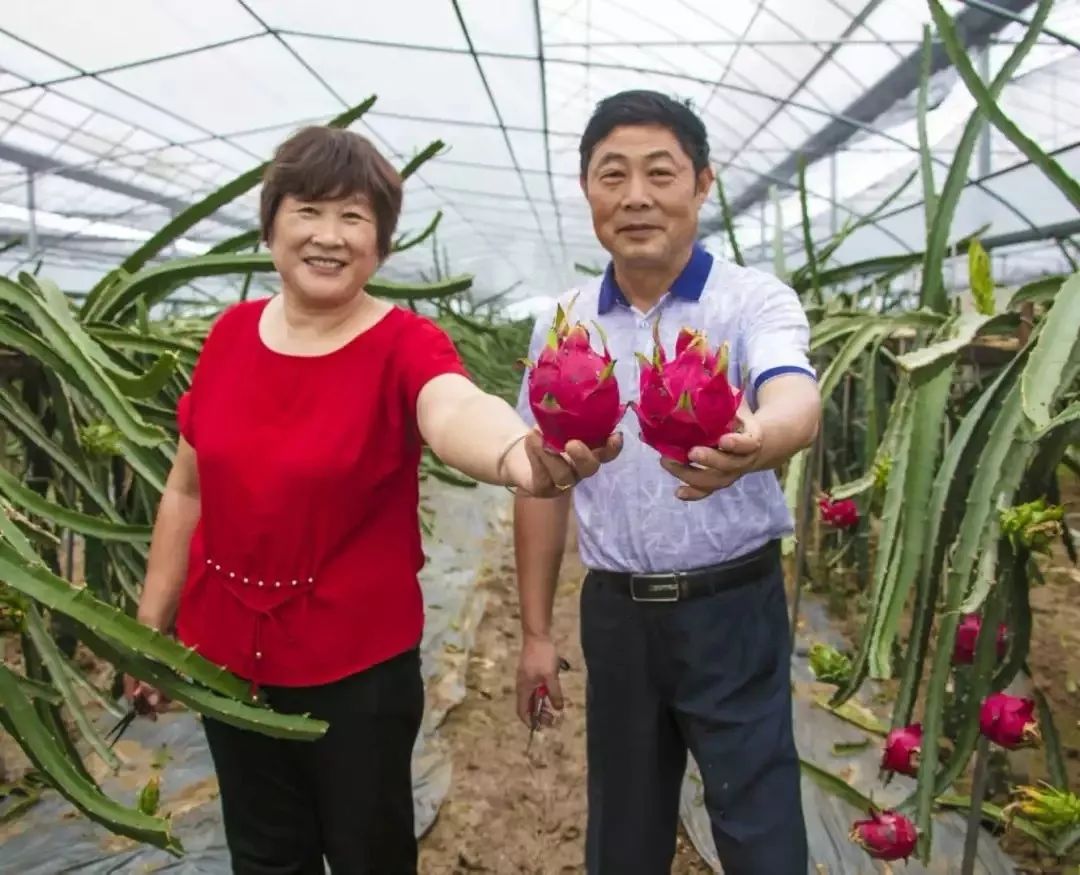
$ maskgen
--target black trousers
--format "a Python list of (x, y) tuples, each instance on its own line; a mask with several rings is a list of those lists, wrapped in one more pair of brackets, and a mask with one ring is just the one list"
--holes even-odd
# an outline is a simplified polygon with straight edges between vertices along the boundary
[(588, 823), (585, 837), (588, 875), (660, 875), (671, 871), (679, 816), (679, 796), (689, 749), (700, 767), (711, 828), (725, 875), (807, 875), (808, 853), (800, 790), (800, 769), (792, 729), (788, 614), (779, 561), (772, 570), (735, 588), (675, 603), (639, 603), (586, 577), (581, 596), (581, 630), (587, 673)]
[(306, 713), (330, 723), (325, 735), (314, 741), (284, 741), (206, 718), (203, 724), (219, 781), (225, 832), (235, 874), (249, 875), (322, 875), (325, 857), (334, 875), (413, 875), (418, 871), (411, 775), (411, 755), (423, 715), (424, 697), (418, 650), (411, 651), (331, 684), (305, 688), (263, 687), (273, 708), (286, 713)]

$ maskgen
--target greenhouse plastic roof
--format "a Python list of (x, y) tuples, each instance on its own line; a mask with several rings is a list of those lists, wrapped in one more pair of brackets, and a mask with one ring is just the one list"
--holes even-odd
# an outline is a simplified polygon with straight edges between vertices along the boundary
[[(265, 159), (289, 132), (377, 94), (375, 107), (354, 125), (400, 165), (437, 138), (447, 149), (408, 181), (401, 231), (419, 231), (442, 209), (437, 242), (451, 273), (475, 273), (477, 298), (512, 287), (519, 302), (555, 295), (579, 278), (574, 265), (604, 265), (578, 183), (578, 138), (596, 101), (618, 90), (646, 86), (692, 102), (710, 129), (712, 157), (734, 210), (739, 243), (750, 261), (773, 269), (775, 239), (782, 239), (788, 267), (803, 260), (795, 161), (806, 154), (808, 203), (816, 239), (871, 210), (907, 178), (910, 182), (877, 223), (852, 235), (836, 255), (839, 262), (920, 249), (924, 238), (915, 117), (917, 73), (928, 6), (920, 0), (415, 0), (305, 3), (268, 0), (98, 0), (92, 3), (39, 0), (5, 5), (0, 28), (0, 240), (23, 239), (0, 257), (0, 269), (9, 275), (36, 265), (71, 291), (84, 290), (181, 208)], [(1075, 212), (1006, 139), (993, 130), (975, 157), (953, 231), (957, 237), (988, 224), (999, 276), (1020, 278), (1063, 269), (1059, 239), (1079, 233)], [(1080, 175), (1080, 50), (1080, 0), (1057, 0), (1045, 33), (1001, 96), (1005, 112), (1075, 175)], [(982, 75), (998, 71), (1035, 7), (1029, 0), (951, 0), (945, 8), (959, 17)], [(974, 102), (939, 49), (927, 118), (939, 186)], [(257, 190), (196, 226), (165, 255), (197, 253), (255, 224)], [(406, 278), (432, 275), (433, 248), (419, 247), (391, 258), (386, 274)], [(719, 254), (727, 254), (715, 197), (702, 212), (705, 244)]]

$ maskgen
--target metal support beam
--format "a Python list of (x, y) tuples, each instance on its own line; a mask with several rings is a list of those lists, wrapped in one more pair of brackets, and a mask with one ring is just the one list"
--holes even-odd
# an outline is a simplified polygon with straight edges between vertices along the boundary
[[(960, 0), (964, 5), (981, 9), (990, 14), (999, 16), (1024, 25), (1029, 28), (1032, 21), (1006, 8), (1007, 4), (1002, 3), (998, 0), (992, 3), (981, 0)], [(1043, 28), (1044, 35), (1072, 48), (1080, 51), (1080, 42), (1050, 28)]]
[[(22, 166), (31, 174), (53, 175), (73, 180), (96, 188), (113, 192), (140, 201), (164, 206), (173, 213), (184, 210), (190, 205), (187, 201), (162, 194), (138, 185), (111, 178), (87, 168), (80, 167), (5, 143), (0, 143), (0, 159)], [(213, 216), (215, 221), (243, 230), (250, 230), (255, 224), (219, 212)]]
[(830, 233), (835, 236), (838, 232), (839, 228), (838, 205), (838, 194), (837, 175), (838, 167), (837, 152), (830, 153), (829, 170), (830, 194)]
[[(992, 149), (993, 127), (985, 117), (982, 122), (982, 130), (980, 136), (977, 164), (977, 178), (984, 178), (990, 176), (992, 172)], [(978, 65), (980, 77), (988, 86), (991, 82), (990, 59), (990, 47), (983, 46), (978, 55)]]
[[(735, 197), (731, 204), (732, 215), (737, 216), (768, 196), (769, 178), (791, 179), (796, 172), (800, 156), (804, 157), (808, 166), (841, 147), (862, 130), (848, 122), (846, 118), (865, 124), (871, 123), (899, 101), (907, 97), (919, 86), (922, 49), (915, 49), (894, 68), (843, 110), (841, 118), (832, 120), (761, 178)], [(956, 17), (957, 30), (968, 49), (983, 47), (1010, 23), (1010, 19), (978, 8), (967, 8)], [(951, 66), (943, 45), (938, 42), (932, 48), (931, 75)], [(1020, 13), (1032, 5), (1035, 0), (999, 0), (998, 6), (1005, 12)], [(716, 219), (701, 224), (702, 236), (721, 230), (721, 223)]]
[(1017, 231), (1004, 233), (988, 237), (980, 241), (984, 248), (989, 251), (995, 249), (1042, 241), (1063, 241), (1068, 240), (1080, 234), (1080, 218), (1032, 229), (1022, 229)]
[(36, 221), (36, 206), (34, 174), (33, 170), (27, 169), (26, 185), (28, 221), (27, 245), (31, 259), (37, 256), (39, 242)]

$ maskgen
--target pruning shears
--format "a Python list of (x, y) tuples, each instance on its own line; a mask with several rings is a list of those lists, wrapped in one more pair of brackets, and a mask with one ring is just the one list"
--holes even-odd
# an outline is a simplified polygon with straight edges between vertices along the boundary
[(140, 694), (126, 712), (108, 732), (105, 737), (109, 744), (110, 750), (117, 743), (137, 717), (142, 714), (148, 714), (152, 709)]
[(108, 742), (110, 749), (114, 747), (138, 715), (137, 709), (133, 707), (128, 710), (110, 730), (106, 733), (105, 738)]
[[(546, 684), (540, 683), (531, 693), (529, 702), (530, 722), (530, 731), (525, 754), (528, 754), (535, 734), (541, 723), (541, 718), (544, 712), (549, 692)], [(558, 667), (560, 671), (568, 671), (572, 668), (566, 659), (560, 657)]]

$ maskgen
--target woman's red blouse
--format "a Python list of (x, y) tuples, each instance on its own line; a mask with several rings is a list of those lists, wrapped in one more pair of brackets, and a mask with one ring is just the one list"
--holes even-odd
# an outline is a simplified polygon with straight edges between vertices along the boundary
[(180, 431), (197, 452), (202, 512), (190, 546), (189, 566), (177, 617), (177, 637), (206, 658), (257, 684), (296, 686), (328, 683), (418, 646), (423, 628), (422, 598), (417, 575), (424, 562), (418, 516), (418, 467), (422, 446), (416, 418), (416, 399), (425, 383), (443, 373), (467, 373), (448, 336), (429, 319), (398, 307), (339, 350), (323, 356), (303, 357), (274, 352), (261, 341), (258, 324), (268, 299), (232, 305), (216, 322), (203, 347), (189, 390), (180, 400), (177, 415)]

